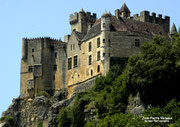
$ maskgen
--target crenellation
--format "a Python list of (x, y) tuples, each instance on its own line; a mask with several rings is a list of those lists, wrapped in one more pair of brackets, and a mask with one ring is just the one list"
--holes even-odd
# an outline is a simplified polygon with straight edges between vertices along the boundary
[[(69, 20), (71, 27), (71, 34), (64, 36), (64, 43), (61, 39), (57, 39), (52, 37), (44, 37), (26, 38), (28, 37), (22, 39), (22, 48), (21, 71), (21, 96), (24, 97), (24, 96), (33, 98), (33, 97), (37, 96), (40, 91), (54, 92), (66, 87), (69, 93), (68, 98), (72, 95), (75, 87), (79, 84), (95, 77), (99, 75), (106, 75), (111, 65), (116, 64), (123, 64), (127, 61), (129, 57), (140, 52), (140, 47), (144, 42), (151, 41), (154, 35), (160, 35), (164, 36), (168, 38), (169, 27), (170, 17), (166, 16), (163, 19), (161, 14), (156, 15), (153, 11), (150, 16), (150, 11), (143, 11), (139, 14), (134, 14), (132, 18), (130, 15), (130, 11), (124, 3), (121, 9), (115, 10), (115, 17), (110, 13), (105, 12), (100, 19), (96, 19), (96, 13), (86, 12), (82, 9), (77, 13), (71, 14)], [(177, 31), (174, 25), (171, 35)]]
[(78, 22), (78, 13), (76, 11), (75, 13), (70, 15), (70, 23), (71, 25)]
[(165, 16), (163, 19), (161, 14), (158, 14), (158, 16), (156, 16), (156, 13), (152, 12), (150, 16), (150, 12), (148, 11), (143, 11), (139, 14), (141, 15), (139, 17), (136, 13), (133, 17), (133, 19), (139, 21), (143, 22), (147, 22), (161, 25), (166, 32), (169, 32), (170, 18), (169, 16)]

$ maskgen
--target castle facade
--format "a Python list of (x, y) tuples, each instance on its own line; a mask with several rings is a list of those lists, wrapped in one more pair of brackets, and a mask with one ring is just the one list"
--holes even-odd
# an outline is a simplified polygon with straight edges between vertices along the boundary
[(170, 17), (166, 16), (162, 19), (162, 15), (158, 15), (158, 18), (154, 12), (151, 16), (148, 11), (144, 11), (131, 17), (130, 15), (130, 11), (125, 3), (120, 9), (115, 10), (115, 15), (106, 12), (102, 15), (100, 19), (97, 19), (96, 14), (91, 14), (90, 12), (86, 12), (82, 9), (79, 13), (70, 14), (71, 35), (65, 35), (64, 41), (52, 39), (48, 37), (40, 38), (29, 39), (25, 38), (22, 39), (22, 48), (21, 71), (21, 97), (33, 97), (37, 96), (40, 91), (51, 91), (55, 92), (63, 88), (68, 88), (69, 94), (72, 94), (75, 87), (91, 78), (95, 78), (100, 75), (106, 75), (112, 65), (117, 64), (121, 64), (127, 61), (128, 57), (140, 52), (140, 48), (141, 44), (147, 41), (151, 41), (154, 35), (160, 35), (164, 36), (168, 38), (169, 36)]

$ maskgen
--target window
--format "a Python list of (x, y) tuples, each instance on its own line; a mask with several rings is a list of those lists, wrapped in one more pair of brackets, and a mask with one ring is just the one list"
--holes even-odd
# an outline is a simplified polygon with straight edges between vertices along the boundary
[(97, 68), (97, 72), (100, 72), (100, 65), (98, 65)]
[(105, 43), (105, 39), (103, 39), (103, 43)]
[(77, 67), (77, 62), (78, 56), (74, 56), (74, 68)]
[(71, 44), (71, 50), (72, 52), (72, 48), (73, 48)]
[(72, 58), (68, 58), (68, 70), (71, 69), (72, 69)]
[(89, 65), (93, 64), (92, 63), (92, 57), (93, 56), (89, 55)]
[(104, 29), (106, 26), (106, 24), (104, 22), (103, 25)]
[(101, 60), (100, 59), (100, 51), (98, 51), (97, 54), (97, 61)]
[(91, 76), (93, 76), (93, 70), (91, 68)]
[(53, 68), (54, 71), (58, 70), (57, 69), (57, 65), (54, 65)]
[(34, 52), (34, 48), (33, 47), (32, 52)]
[(55, 52), (55, 58), (57, 58), (57, 52)]
[(111, 46), (111, 42), (110, 39), (108, 40), (109, 48)]
[(33, 67), (31, 66), (28, 67), (28, 72), (33, 72)]
[(139, 39), (135, 39), (135, 47), (140, 47), (140, 40)]
[(55, 75), (53, 75), (53, 80), (55, 80)]
[(92, 45), (91, 47), (91, 42), (89, 42), (89, 52), (91, 52), (91, 51)]
[(100, 46), (100, 38), (97, 38), (97, 48), (101, 47)]
[(73, 44), (73, 50), (75, 50), (75, 44)]
[(103, 57), (105, 57), (105, 53), (103, 53)]

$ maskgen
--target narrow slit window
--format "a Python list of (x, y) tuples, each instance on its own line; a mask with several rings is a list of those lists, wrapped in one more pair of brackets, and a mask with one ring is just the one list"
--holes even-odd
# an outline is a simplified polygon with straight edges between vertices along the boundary
[(89, 55), (89, 65), (93, 64), (92, 63), (92, 57), (93, 56)]

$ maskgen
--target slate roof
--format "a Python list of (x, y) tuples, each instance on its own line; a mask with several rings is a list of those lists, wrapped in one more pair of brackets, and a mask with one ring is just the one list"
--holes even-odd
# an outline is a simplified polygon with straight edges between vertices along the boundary
[(126, 4), (124, 3), (120, 9), (120, 12), (130, 12), (130, 11)]
[(92, 38), (101, 33), (101, 22), (97, 23), (95, 23), (92, 27), (87, 33), (83, 39), (82, 41), (84, 41)]
[(171, 29), (170, 34), (174, 34), (178, 32), (177, 31), (175, 24), (173, 22), (173, 25)]
[[(156, 24), (149, 23), (145, 22), (142, 22), (131, 19), (127, 19), (123, 18), (118, 19), (114, 16), (112, 15), (110, 16), (111, 18), (111, 29), (117, 31), (125, 31), (129, 32), (140, 33), (150, 35), (152, 36), (157, 35), (162, 35), (168, 38), (168, 35), (160, 25)], [(85, 41), (92, 38), (101, 33), (101, 19), (102, 18), (98, 19), (92, 27), (87, 33), (81, 41)]]
[(83, 34), (77, 31), (74, 31), (76, 36), (78, 40), (82, 40), (84, 36)]

